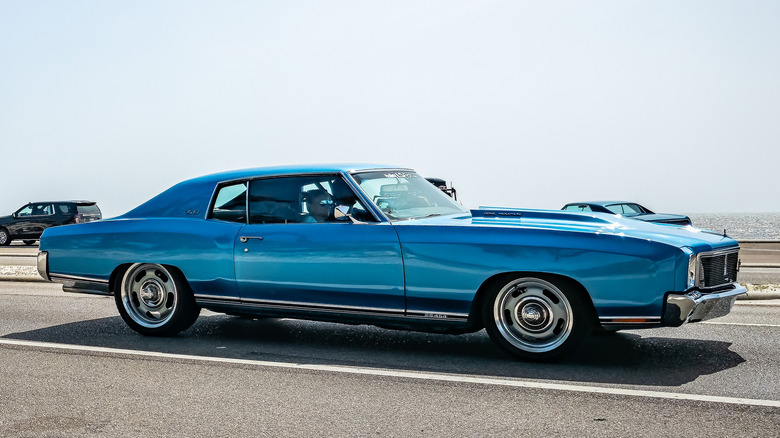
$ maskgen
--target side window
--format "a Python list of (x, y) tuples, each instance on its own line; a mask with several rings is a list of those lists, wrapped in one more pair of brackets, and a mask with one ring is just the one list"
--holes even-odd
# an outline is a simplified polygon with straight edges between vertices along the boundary
[(623, 209), (621, 204), (611, 204), (613, 205), (609, 205), (605, 206), (609, 211), (615, 214), (623, 214)]
[(567, 211), (588, 212), (592, 211), (592, 209), (587, 205), (569, 205), (565, 207), (566, 212)]
[(376, 220), (359, 201), (357, 197), (340, 175), (322, 175), (316, 176), (274, 178), (254, 180), (250, 182), (249, 195), (250, 223), (255, 224), (284, 223), (311, 223), (334, 222), (334, 207), (339, 206), (347, 206), (351, 215), (359, 220), (367, 222)]
[(222, 186), (218, 189), (210, 214), (211, 219), (240, 223), (246, 223), (246, 198), (247, 186), (246, 182), (241, 182)]
[(254, 180), (250, 182), (249, 196), (250, 224), (292, 223), (303, 222), (305, 214), (302, 207), (303, 196), (302, 187), (312, 178), (298, 177), (291, 177), (287, 178), (274, 178)]
[(68, 215), (73, 213), (73, 206), (70, 204), (57, 204), (57, 213), (61, 214), (65, 214)]
[(28, 205), (18, 211), (17, 215), (21, 217), (24, 216), (30, 216), (32, 213), (32, 205)]
[(49, 215), (53, 214), (53, 212), (51, 204), (32, 204), (32, 216), (40, 216)]
[(643, 212), (640, 206), (636, 204), (624, 204), (624, 212), (627, 214), (639, 214), (643, 213)]

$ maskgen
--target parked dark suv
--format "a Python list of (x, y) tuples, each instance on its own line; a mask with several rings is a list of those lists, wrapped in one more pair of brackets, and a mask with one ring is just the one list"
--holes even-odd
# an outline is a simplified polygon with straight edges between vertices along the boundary
[(98, 220), (102, 218), (102, 214), (95, 202), (87, 201), (56, 201), (54, 202), (32, 202), (24, 206), (9, 216), (0, 217), (0, 246), (9, 245), (12, 240), (23, 240), (25, 244), (30, 245), (39, 239), (44, 230), (49, 227)]

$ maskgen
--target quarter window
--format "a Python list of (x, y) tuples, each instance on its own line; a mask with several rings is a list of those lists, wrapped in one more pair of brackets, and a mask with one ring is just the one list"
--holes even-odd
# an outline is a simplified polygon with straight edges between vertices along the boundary
[(246, 200), (247, 186), (246, 182), (242, 182), (221, 186), (218, 191), (210, 214), (211, 219), (240, 223), (246, 223)]

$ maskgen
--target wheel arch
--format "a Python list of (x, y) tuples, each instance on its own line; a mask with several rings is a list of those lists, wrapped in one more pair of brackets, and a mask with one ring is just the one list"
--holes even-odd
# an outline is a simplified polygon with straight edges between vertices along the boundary
[(2, 245), (9, 245), (14, 238), (9, 229), (5, 226), (0, 225), (0, 230), (4, 230), (5, 231), (7, 236), (7, 241)]
[[(110, 275), (109, 280), (109, 291), (112, 293), (116, 293), (120, 290), (122, 278), (129, 268), (135, 264), (141, 262), (136, 262), (134, 263), (124, 263), (117, 266)], [(183, 273), (181, 269), (174, 265), (160, 263), (160, 265), (171, 271), (181, 279), (186, 287), (189, 293), (193, 292), (186, 277)]]
[(570, 277), (558, 274), (546, 272), (528, 271), (510, 271), (493, 275), (484, 281), (480, 286), (472, 302), (469, 314), (469, 326), (477, 330), (485, 327), (481, 310), (483, 303), (490, 291), (516, 278), (525, 277), (535, 277), (570, 289), (578, 293), (587, 307), (587, 311), (591, 318), (595, 327), (601, 326), (591, 296), (583, 285), (576, 280)]

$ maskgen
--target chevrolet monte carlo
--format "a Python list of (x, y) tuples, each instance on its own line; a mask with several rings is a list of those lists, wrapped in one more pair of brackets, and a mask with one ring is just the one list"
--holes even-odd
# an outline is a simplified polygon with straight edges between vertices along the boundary
[(455, 334), (485, 329), (491, 338), (506, 351), (523, 359), (548, 360), (572, 351), (594, 329), (611, 330), (674, 326), (726, 315), (745, 288), (736, 282), (739, 248), (736, 240), (697, 228), (646, 223), (604, 214), (498, 208), (466, 209), (410, 169), (357, 165), (261, 168), (226, 172), (183, 181), (124, 215), (111, 219), (46, 229), (41, 239), (37, 267), (43, 278), (62, 283), (66, 292), (113, 294), (120, 315), (133, 330), (146, 335), (171, 335), (191, 327), (202, 308), (229, 314), (306, 319)]

